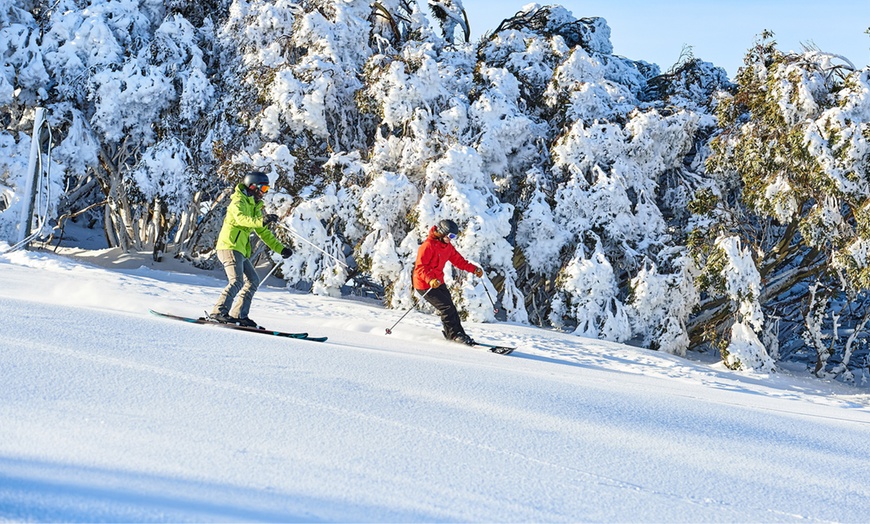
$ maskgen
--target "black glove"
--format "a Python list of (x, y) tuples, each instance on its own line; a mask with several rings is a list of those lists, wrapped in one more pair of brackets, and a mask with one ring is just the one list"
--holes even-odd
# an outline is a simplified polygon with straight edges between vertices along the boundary
[(270, 225), (277, 222), (279, 218), (278, 215), (274, 214), (266, 214), (263, 219), (263, 225), (266, 226)]
[(293, 252), (290, 247), (284, 247), (280, 253), (281, 257), (286, 259), (287, 258), (291, 256)]

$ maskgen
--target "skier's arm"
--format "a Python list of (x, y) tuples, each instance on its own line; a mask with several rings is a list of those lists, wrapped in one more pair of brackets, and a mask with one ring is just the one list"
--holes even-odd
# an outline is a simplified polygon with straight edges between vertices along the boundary
[(449, 256), (449, 260), (453, 266), (470, 273), (476, 273), (479, 268), (475, 265), (469, 262), (454, 248), (453, 248)]
[(267, 227), (260, 226), (262, 227), (255, 227), (254, 230), (257, 234), (269, 248), (278, 253), (282, 253), (285, 247), (274, 235)]

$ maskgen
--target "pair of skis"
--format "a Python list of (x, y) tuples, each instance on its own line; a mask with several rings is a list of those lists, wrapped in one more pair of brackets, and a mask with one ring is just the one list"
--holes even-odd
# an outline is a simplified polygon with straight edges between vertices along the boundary
[(328, 337), (313, 337), (304, 332), (292, 333), (270, 330), (258, 327), (253, 327), (241, 326), (236, 324), (220, 323), (206, 317), (193, 318), (164, 313), (153, 310), (148, 310), (152, 314), (161, 317), (197, 324), (207, 325), (248, 332), (295, 339), (304, 340), (315, 342), (325, 342)]
[[(325, 342), (328, 337), (313, 337), (308, 334), (303, 332), (293, 333), (270, 330), (259, 327), (253, 327), (241, 326), (236, 324), (220, 323), (206, 317), (192, 318), (160, 312), (153, 310), (149, 310), (150, 313), (157, 316), (186, 322), (190, 323), (214, 326), (248, 332), (315, 342)], [(476, 342), (472, 347), (479, 347), (484, 348), (495, 354), (507, 355), (514, 351), (514, 347), (501, 346), (484, 343)]]

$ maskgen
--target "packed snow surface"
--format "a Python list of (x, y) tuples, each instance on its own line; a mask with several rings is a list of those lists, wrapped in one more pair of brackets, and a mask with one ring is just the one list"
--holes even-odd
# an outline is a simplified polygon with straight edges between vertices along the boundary
[(271, 278), (255, 298), (251, 317), (270, 328), (329, 336), (326, 343), (277, 338), (167, 320), (149, 315), (148, 308), (194, 317), (211, 307), (224, 284), (220, 274), (177, 270), (149, 261), (108, 267), (39, 252), (15, 252), (0, 259), (0, 520), (69, 521), (403, 521), (858, 522), (870, 516), (870, 399), (865, 390), (809, 377), (802, 369), (769, 374), (736, 374), (717, 364), (515, 324), (465, 323), (476, 339), (519, 347), (510, 357), (442, 341), (438, 318), (430, 312), (412, 312), (387, 336), (385, 332), (402, 314), (370, 301), (316, 296), (288, 291)]

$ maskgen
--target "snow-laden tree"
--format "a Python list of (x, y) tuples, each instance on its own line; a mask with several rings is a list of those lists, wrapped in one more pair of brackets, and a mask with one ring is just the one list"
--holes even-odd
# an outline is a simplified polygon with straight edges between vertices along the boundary
[[(29, 119), (23, 107), (45, 106), (56, 140), (53, 156), (66, 169), (59, 171), (68, 189), (57, 206), (61, 227), (64, 219), (96, 206), (104, 206), (103, 222), (109, 245), (127, 248), (154, 244), (157, 255), (170, 230), (175, 231), (175, 241), (189, 239), (196, 228), (203, 188), (212, 162), (212, 140), (216, 134), (208, 125), (216, 90), (209, 77), (214, 21), (200, 11), (206, 7), (217, 13), (219, 2), (204, 2), (198, 10), (179, 2), (148, 0), (121, 2), (93, 0), (28, 1), (26, 8), (39, 17), (30, 19), (21, 7), (5, 7), (3, 34), (15, 36), (7, 48), (7, 67), (14, 68), (15, 100), (2, 99), (4, 111)], [(182, 14), (195, 11), (201, 27), (194, 27)], [(8, 93), (9, 77), (5, 68), (0, 93)]]
[[(0, 107), (4, 121), (8, 122), (0, 132), (0, 212), (0, 241), (12, 241), (17, 238), (17, 227), (24, 198), (23, 192), (29, 159), (30, 143), (28, 134), (32, 129), (33, 110), (27, 107), (37, 95), (34, 88), (38, 89), (37, 85), (22, 84), (26, 77), (35, 75), (23, 75), (20, 81), (17, 73), (28, 67), (34, 67), (38, 70), (42, 63), (36, 40), (36, 21), (30, 12), (32, 5), (11, 0), (1, 0), (0, 5), (0, 80)], [(35, 76), (40, 79), (38, 71)]]
[(471, 30), (467, 15), (460, 0), (428, 0), (428, 4), (434, 17), (438, 22), (441, 27), (443, 38), (449, 42), (451, 42), (458, 39), (457, 31), (458, 27), (462, 29), (461, 37), (463, 42), (469, 42)]
[[(249, 89), (240, 91), (242, 97), (252, 92), (257, 104), (237, 98), (232, 101), (247, 110), (242, 115), (250, 129), (258, 132), (267, 140), (285, 143), (294, 151), (301, 149), (324, 156), (330, 151), (344, 151), (367, 146), (369, 130), (353, 99), (361, 87), (360, 76), (362, 66), (370, 54), (368, 43), (373, 28), (368, 19), (373, 9), (368, 2), (348, 2), (333, 0), (316, 0), (311, 2), (258, 0), (250, 1), (235, 0), (232, 4), (229, 18), (221, 29), (221, 40), (224, 47), (237, 56), (229, 73), (240, 80)], [(323, 161), (316, 158), (308, 159), (300, 152), (300, 170), (317, 168)]]
[(724, 364), (733, 369), (739, 369), (769, 372), (774, 369), (774, 364), (759, 338), (763, 326), (764, 318), (758, 299), (761, 292), (761, 279), (749, 249), (742, 246), (738, 236), (719, 236), (714, 244), (722, 261), (722, 273), (724, 280), (726, 294), (733, 304), (736, 314), (730, 330), (730, 339), (727, 346), (722, 348)]
[[(282, 264), (284, 277), (293, 282), (310, 282), (316, 292), (336, 294), (348, 278), (348, 268), (334, 260), (344, 260), (348, 248), (363, 239), (354, 211), (365, 184), (359, 180), (365, 168), (360, 158), (373, 139), (375, 122), (359, 101), (365, 64), (376, 48), (401, 41), (418, 26), (410, 21), (412, 13), (401, 24), (391, 17), (391, 9), (405, 2), (354, 2), (319, 0), (311, 2), (254, 0), (232, 2), (228, 19), (220, 31), (228, 67), (224, 74), (239, 85), (224, 101), (235, 109), (239, 123), (247, 128), (244, 137), (231, 143), (235, 167), (230, 174), (253, 165), (252, 158), (269, 154), (261, 150), (280, 143), (292, 161), (282, 163), (286, 168), (274, 169), (267, 165), (261, 168), (274, 176), (277, 193), (270, 197), (283, 219), (284, 231), (297, 247), (293, 257)], [(349, 272), (356, 274), (360, 270), (352, 259)]]
[[(502, 171), (492, 175), (505, 190), (501, 197), (516, 205), (515, 229), (516, 255), (514, 263), (520, 274), (519, 287), (536, 322), (548, 321), (584, 335), (621, 340), (638, 339), (645, 345), (683, 354), (689, 344), (687, 321), (698, 298), (693, 285), (694, 266), (676, 229), (689, 219), (684, 206), (698, 189), (705, 187), (703, 167), (695, 161), (698, 149), (715, 122), (704, 113), (714, 91), (728, 82), (723, 71), (698, 61), (693, 63), (695, 75), (682, 74), (690, 68), (660, 79), (658, 67), (613, 55), (606, 21), (596, 18), (575, 19), (564, 7), (531, 5), (507, 20), (478, 47), (478, 58), (489, 67), (479, 66), (477, 97), (489, 105), (480, 118), (483, 138), (478, 146)], [(513, 123), (528, 130), (523, 133), (509, 134)], [(670, 300), (658, 300), (653, 294), (666, 291)], [(487, 152), (491, 143), (501, 158)]]
[[(674, 353), (683, 353), (688, 346), (684, 327), (696, 296), (686, 279), (691, 279), (692, 270), (681, 246), (670, 232), (665, 214), (669, 207), (663, 205), (666, 173), (683, 171), (684, 158), (692, 147), (698, 123), (697, 116), (683, 110), (666, 118), (653, 109), (648, 112), (633, 111), (624, 125), (599, 123), (587, 126), (581, 119), (553, 147), (554, 168), (566, 181), (558, 185), (553, 213), (565, 236), (578, 244), (574, 257), (562, 267), (562, 276), (557, 282), (559, 302), (555, 303), (551, 317), (554, 322), (574, 321), (585, 335), (600, 336), (623, 341), (639, 335), (651, 345)], [(573, 283), (580, 266), (586, 274), (592, 267), (597, 274), (609, 274), (613, 284), (601, 290), (603, 295), (590, 301), (588, 290)], [(631, 281), (640, 271), (647, 280), (662, 279), (657, 285), (669, 290), (668, 301), (654, 304), (645, 292), (631, 293)], [(637, 279), (636, 286), (641, 288), (653, 284)], [(682, 336), (674, 332), (674, 326), (681, 326)], [(660, 310), (655, 314), (647, 309), (654, 306)], [(631, 298), (635, 299), (631, 308), (625, 309)], [(578, 301), (587, 304), (579, 309), (575, 306)]]
[[(268, 3), (238, 4), (222, 34), (229, 48), (238, 40), (240, 76), (257, 95), (259, 107), (247, 102), (250, 128), (264, 139), (286, 143), (297, 160), (289, 179), (278, 178), (278, 186), (287, 193), (279, 208), (295, 237), (296, 253), (282, 266), (288, 279), (312, 282), (316, 292), (336, 293), (347, 276), (330, 258), (344, 258), (350, 245), (355, 249), (348, 271), (365, 270), (372, 279), (387, 286), (389, 302), (399, 306), (411, 300), (410, 274), (417, 248), (433, 222), (449, 216), (462, 223), (476, 243), (465, 255), (487, 257), (501, 274), (511, 274), (509, 235), (512, 208), (501, 204), (489, 176), (482, 173), (478, 152), (459, 145), (472, 141), (468, 94), (473, 84), (474, 58), (469, 49), (455, 48), (432, 32), (415, 2), (385, 1), (370, 5), (362, 2)], [(457, 289), (467, 285), (461, 296), (474, 306), (464, 308), (472, 315), (493, 315), (483, 287), (490, 282), (456, 281)], [(472, 209), (462, 209), (466, 190), (479, 192)], [(510, 309), (522, 316), (522, 298), (517, 294)], [(250, 38), (276, 43), (249, 47), (242, 42)], [(440, 7), (462, 11), (460, 2), (440, 3)], [(309, 241), (328, 252), (317, 259)], [(267, 9), (284, 9), (281, 16), (261, 15)], [(271, 30), (288, 32), (283, 40), (273, 37)], [(240, 29), (253, 27), (253, 32), (246, 35)], [(258, 147), (253, 139), (248, 148)]]
[[(28, 182), (32, 134), (37, 107), (46, 105), (51, 90), (50, 73), (46, 68), (44, 51), (41, 45), (40, 25), (45, 15), (39, 2), (21, 2), (2, 0), (0, 4), (0, 119), (3, 123), (0, 133), (0, 239), (12, 243), (23, 233), (19, 229), (21, 214), (30, 201), (31, 195), (25, 193)], [(39, 151), (44, 155), (34, 167), (41, 170), (40, 184), (33, 187), (36, 194), (34, 211), (43, 221), (30, 224), (44, 229), (38, 233), (50, 233), (49, 221), (57, 216), (63, 190), (66, 171), (65, 159), (56, 155), (49, 160), (49, 148), (57, 136), (52, 136), (45, 127), (41, 127), (37, 137)], [(53, 114), (47, 117), (54, 121)]]
[(44, 102), (48, 95), (50, 85), (40, 41), (40, 25), (44, 21), (35, 17), (33, 13), (40, 13), (44, 8), (41, 2), (33, 0), (18, 1), (14, 0), (3, 0), (0, 4), (0, 39), (3, 62), (0, 66), (0, 103), (4, 106), (16, 105), (20, 107), (32, 107)]
[[(714, 221), (702, 228), (697, 238), (715, 238), (715, 231), (736, 235), (753, 251), (754, 266), (742, 266), (760, 276), (761, 286), (756, 297), (767, 319), (778, 319), (784, 329), (779, 334), (783, 357), (801, 350), (802, 342), (817, 351), (816, 373), (847, 373), (855, 343), (866, 339), (870, 254), (867, 250), (870, 218), (870, 70), (857, 71), (843, 58), (810, 49), (801, 54), (779, 52), (768, 33), (749, 52), (738, 78), (737, 94), (723, 98), (718, 111), (723, 133), (713, 142), (713, 153), (707, 168), (720, 176), (722, 191), (718, 199), (714, 194), (705, 207)], [(714, 294), (703, 305), (707, 312), (702, 314), (708, 333), (740, 312)], [(708, 289), (721, 288), (728, 268), (715, 264), (706, 266)]]

